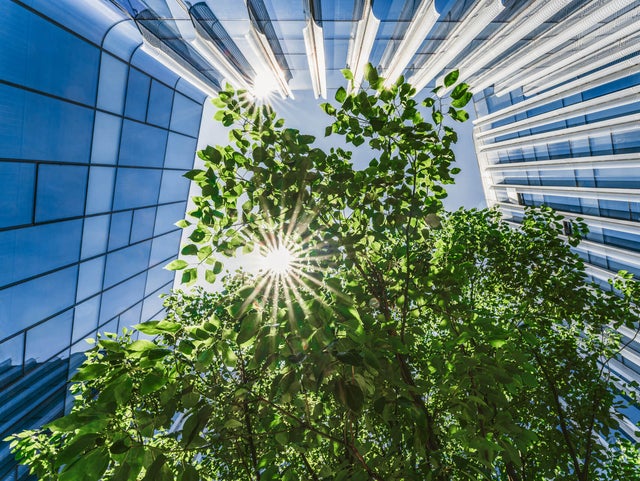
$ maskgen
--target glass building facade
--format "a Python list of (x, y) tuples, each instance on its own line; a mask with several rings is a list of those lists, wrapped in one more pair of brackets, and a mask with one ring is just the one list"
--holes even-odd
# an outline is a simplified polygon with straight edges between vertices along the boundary
[[(182, 174), (192, 167), (205, 95), (142, 50), (139, 30), (127, 17), (107, 3), (67, 1), (17, 2), (2, 0), (0, 7), (0, 266), (0, 439), (23, 428), (33, 427), (61, 415), (68, 405), (65, 383), (89, 346), (84, 340), (100, 331), (111, 332), (157, 316), (163, 307), (159, 295), (170, 290), (174, 274), (162, 268), (178, 254), (181, 231), (173, 224), (184, 216), (189, 185)], [(25, 473), (16, 469), (5, 442), (0, 445), (0, 479), (17, 479)]]
[[(329, 99), (345, 82), (340, 69), (351, 68), (357, 89), (368, 61), (393, 82), (401, 73), (419, 89), (432, 87), (454, 67), (474, 90), (475, 124), (473, 139), (488, 205), (500, 208), (508, 220), (518, 224), (527, 205), (550, 205), (569, 217), (582, 216), (592, 231), (577, 250), (588, 263), (591, 279), (605, 287), (618, 268), (640, 274), (640, 0), (247, 0), (243, 2), (180, 0), (0, 0), (0, 418), (0, 437), (53, 419), (69, 407), (65, 384), (88, 346), (83, 339), (162, 315), (159, 294), (170, 290), (174, 275), (162, 268), (178, 254), (181, 233), (173, 224), (185, 214), (189, 185), (181, 175), (192, 167), (199, 134), (203, 101), (226, 83), (251, 90), (272, 89), (286, 98), (306, 89)], [(627, 345), (610, 367), (624, 379), (640, 379), (640, 347), (632, 332), (623, 331)], [(6, 444), (0, 444), (0, 479), (26, 479), (26, 473), (14, 465)], [(631, 409), (623, 429), (632, 439), (640, 413)]]

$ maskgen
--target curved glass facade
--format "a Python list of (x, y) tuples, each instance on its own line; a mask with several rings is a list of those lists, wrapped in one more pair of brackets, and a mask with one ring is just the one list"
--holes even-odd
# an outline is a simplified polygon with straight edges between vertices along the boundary
[[(65, 12), (48, 2), (32, 2), (39, 12), (12, 1), (6, 1), (0, 23), (0, 156), (0, 260), (4, 266), (0, 275), (0, 437), (51, 420), (69, 408), (65, 384), (89, 345), (83, 340), (101, 331), (113, 332), (159, 315), (162, 308), (158, 295), (170, 289), (174, 274), (161, 268), (177, 255), (181, 232), (172, 224), (184, 216), (189, 185), (182, 175), (193, 163), (205, 94), (179, 81), (176, 74), (141, 51), (142, 37), (125, 15), (105, 2), (65, 2)], [(16, 466), (5, 442), (0, 445), (0, 479), (22, 479), (27, 474)], [(93, 22), (88, 30), (79, 19)]]

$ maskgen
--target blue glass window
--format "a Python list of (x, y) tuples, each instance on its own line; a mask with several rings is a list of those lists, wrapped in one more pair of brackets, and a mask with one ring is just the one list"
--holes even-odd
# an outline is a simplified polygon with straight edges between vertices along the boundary
[(88, 163), (94, 110), (6, 85), (0, 83), (0, 104), (2, 108), (2, 128), (0, 132), (0, 157), (35, 160), (48, 160), (84, 163)]
[(0, 344), (0, 387), (3, 387), (14, 379), (18, 377), (22, 374), (23, 353), (23, 345), (24, 343), (23, 336), (19, 335), (9, 339)]
[(82, 220), (74, 220), (0, 232), (0, 263), (3, 267), (0, 271), (0, 286), (31, 277), (78, 261), (79, 257), (82, 225)]
[(636, 251), (640, 251), (640, 235), (621, 231), (616, 231), (608, 229), (603, 229), (604, 239), (604, 243)]
[(153, 124), (166, 128), (168, 127), (171, 117), (171, 112), (173, 97), (173, 90), (160, 83), (155, 80), (152, 81), (147, 116), (147, 122)]
[(594, 155), (607, 155), (613, 153), (611, 138), (611, 134), (607, 134), (607, 135), (595, 137), (596, 138), (589, 138), (589, 142), (591, 150)]
[(174, 272), (164, 269), (164, 264), (159, 264), (149, 270), (147, 276), (147, 282), (145, 292), (145, 296), (157, 290), (168, 283), (173, 282), (175, 276)]
[(150, 81), (150, 77), (134, 68), (130, 68), (126, 99), (125, 112), (125, 116), (144, 122), (146, 118), (147, 106), (149, 97)]
[(186, 210), (186, 202), (181, 202), (181, 203), (158, 206), (154, 232), (154, 235), (158, 235), (176, 229), (175, 222), (184, 218)]
[(86, 207), (86, 215), (110, 211), (111, 208), (115, 176), (115, 168), (109, 167), (99, 167), (91, 166), (89, 173), (89, 180)]
[(92, 333), (97, 327), (98, 316), (101, 297), (99, 296), (95, 296), (79, 304), (75, 307), (73, 333), (72, 343), (74, 343), (84, 338)]
[(0, 78), (54, 95), (87, 104), (93, 104), (96, 92), (99, 51), (95, 47), (13, 2), (5, 2), (3, 8), (3, 13), (0, 17), (0, 43), (3, 47), (0, 51)]
[(149, 169), (119, 168), (116, 180), (114, 204), (114, 210), (118, 210), (142, 207), (156, 204), (158, 199), (162, 170)]
[(0, 227), (6, 227), (16, 225), (31, 223), (33, 212), (33, 202), (35, 182), (35, 164), (29, 164), (9, 162), (0, 163), (0, 195), (2, 199), (0, 202), (1, 207), (0, 211)]
[(92, 295), (97, 293), (101, 290), (104, 270), (105, 256), (96, 258), (80, 263), (80, 267), (77, 290), (77, 300), (79, 301), (87, 298)]
[(81, 256), (83, 259), (97, 255), (106, 252), (109, 232), (110, 215), (101, 215), (103, 216), (89, 217), (84, 220), (82, 247)]
[(73, 308), (63, 313), (27, 331), (26, 336), (26, 340), (25, 361), (34, 360), (40, 363), (45, 362), (55, 355), (60, 355), (67, 357), (66, 351), (70, 343), (71, 335), (73, 312)]
[(568, 141), (563, 141), (561, 142), (557, 142), (548, 144), (548, 148), (549, 154), (551, 159), (554, 159), (570, 157), (571, 153), (570, 145)]
[(126, 327), (130, 327), (140, 322), (140, 315), (142, 307), (142, 302), (139, 302), (134, 306), (129, 309), (120, 315), (120, 328)]
[(148, 320), (157, 319), (165, 316), (160, 314), (160, 312), (163, 311), (163, 300), (159, 296), (160, 292), (156, 292), (145, 298), (141, 316), (141, 321), (144, 322)]
[(143, 209), (134, 210), (131, 234), (130, 243), (134, 243), (152, 237), (154, 227), (156, 212), (156, 208), (154, 207)]
[(595, 169), (595, 175), (597, 187), (612, 188), (620, 188), (635, 189), (640, 188), (640, 173), (639, 169), (619, 168), (609, 168), (605, 169)]
[(202, 106), (181, 94), (176, 92), (174, 99), (173, 109), (171, 121), (171, 129), (194, 137), (198, 135), (202, 112)]
[(594, 187), (596, 186), (594, 177), (592, 169), (576, 169), (575, 174), (577, 186), (582, 187)]
[(625, 202), (610, 200), (599, 200), (600, 212), (602, 216), (615, 218), (622, 219), (631, 219), (631, 214), (629, 208), (629, 203)]
[(110, 251), (126, 245), (129, 243), (131, 229), (132, 211), (121, 212), (112, 214), (110, 229), (108, 250)]
[(101, 59), (100, 76), (98, 88), (98, 99), (97, 104), (98, 108), (122, 115), (123, 113), (128, 67), (125, 63), (104, 52)]
[(88, 168), (79, 166), (61, 165), (41, 164), (38, 169), (36, 208), (36, 222), (51, 220), (83, 215)]
[(113, 165), (117, 163), (120, 140), (120, 136), (122, 124), (122, 118), (101, 112), (96, 112), (95, 123), (93, 134), (93, 141), (91, 155), (91, 163), (109, 164)]
[(105, 277), (104, 286), (109, 287), (130, 277), (146, 269), (148, 265), (150, 249), (151, 249), (151, 241), (147, 241), (134, 245), (112, 253), (108, 254), (105, 269)]
[(599, 204), (597, 199), (580, 198), (581, 212), (586, 215), (600, 216)]
[(590, 156), (591, 152), (588, 139), (583, 138), (581, 139), (573, 139), (570, 141), (571, 151), (573, 157), (583, 157)]
[(184, 136), (171, 131), (169, 134), (164, 165), (169, 168), (176, 168), (188, 170), (191, 169), (194, 163), (197, 141), (195, 138)]
[(119, 318), (116, 317), (102, 326), (98, 329), (98, 333), (103, 335), (105, 333), (118, 333), (119, 329), (118, 328)]
[(162, 167), (164, 160), (165, 147), (167, 136), (167, 131), (162, 129), (132, 121), (125, 120), (123, 124), (119, 164), (131, 166)]
[(185, 201), (188, 197), (190, 184), (189, 180), (184, 177), (182, 171), (165, 170), (163, 173), (160, 192), (159, 203), (164, 203), (180, 201)]
[(154, 238), (149, 263), (152, 266), (161, 263), (168, 262), (170, 257), (176, 256), (180, 243), (180, 241), (182, 230), (173, 232)]
[(633, 153), (640, 152), (640, 131), (631, 131), (627, 132), (613, 133), (613, 144), (615, 154)]
[[(0, 338), (7, 337), (28, 327), (34, 323), (74, 304), (75, 296), (77, 272), (77, 265), (69, 268), (10, 287), (0, 291)], [(40, 301), (47, 298), (47, 302)]]
[(537, 160), (549, 160), (550, 158), (549, 151), (546, 144), (540, 144), (542, 145), (538, 145), (534, 146), (534, 150), (536, 155)]
[(581, 212), (580, 199), (578, 198), (573, 198), (550, 195), (544, 195), (544, 204), (557, 210), (568, 212), (579, 213)]
[(101, 324), (111, 319), (140, 301), (144, 294), (146, 276), (145, 272), (102, 293), (102, 300), (100, 312), (100, 324)]

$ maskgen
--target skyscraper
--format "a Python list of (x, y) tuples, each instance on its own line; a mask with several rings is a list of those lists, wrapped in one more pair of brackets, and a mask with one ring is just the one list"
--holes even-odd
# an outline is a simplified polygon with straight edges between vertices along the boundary
[[(161, 268), (178, 254), (180, 232), (173, 224), (184, 215), (189, 185), (181, 174), (191, 168), (197, 143), (203, 102), (227, 81), (240, 88), (272, 90), (289, 99), (305, 89), (328, 99), (345, 82), (339, 69), (353, 69), (358, 88), (367, 61), (392, 80), (402, 73), (419, 88), (432, 88), (445, 72), (456, 67), (475, 92), (475, 129), (474, 140), (487, 202), (517, 224), (526, 205), (550, 205), (570, 217), (581, 215), (592, 229), (588, 239), (579, 246), (593, 280), (608, 288), (605, 279), (621, 268), (640, 276), (640, 126), (640, 0), (251, 0), (231, 2), (173, 0), (0, 0), (0, 186), (0, 436), (47, 421), (65, 410), (65, 383), (88, 345), (82, 340), (100, 331), (114, 331), (160, 314), (159, 294), (169, 290), (174, 276)], [(623, 331), (627, 345), (610, 367), (619, 375), (630, 380), (640, 378), (640, 347), (633, 332)], [(0, 479), (22, 479), (4, 444), (0, 446)], [(625, 424), (625, 432), (634, 439), (632, 424)], [(636, 423), (640, 415), (632, 411), (625, 413)]]

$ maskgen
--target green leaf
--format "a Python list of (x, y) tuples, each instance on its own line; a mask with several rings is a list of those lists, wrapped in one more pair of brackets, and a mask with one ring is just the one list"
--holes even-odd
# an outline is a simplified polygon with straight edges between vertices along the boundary
[(342, 87), (339, 87), (337, 91), (336, 92), (335, 97), (336, 101), (343, 103), (347, 96), (346, 90)]
[(344, 68), (346, 69), (341, 69), (341, 71), (345, 79), (349, 80), (353, 80), (354, 78), (353, 74), (351, 70)]
[(239, 421), (235, 419), (229, 419), (224, 423), (224, 427), (228, 429), (235, 429), (243, 427), (243, 424)]
[(465, 83), (459, 83), (453, 90), (450, 95), (452, 99), (458, 99), (462, 97), (467, 91), (469, 87), (469, 85)]
[(453, 70), (446, 75), (444, 79), (444, 85), (445, 87), (449, 87), (455, 84), (458, 79), (459, 75), (459, 71), (457, 70)]
[(473, 96), (474, 95), (470, 92), (466, 92), (460, 98), (456, 99), (451, 102), (451, 105), (456, 108), (461, 108), (465, 106), (466, 106)]
[(196, 468), (189, 464), (185, 464), (183, 467), (183, 471), (181, 477), (180, 476), (180, 481), (199, 481), (200, 477), (198, 472)]
[(180, 270), (181, 270), (188, 266), (187, 262), (181, 259), (176, 259), (168, 264), (165, 268), (165, 269), (173, 271)]
[(139, 352), (157, 348), (158, 346), (154, 343), (150, 341), (145, 339), (141, 339), (133, 342), (127, 348), (128, 351)]
[(163, 387), (167, 380), (164, 376), (159, 373), (155, 372), (151, 372), (146, 375), (141, 384), (140, 389), (141, 394), (145, 395), (154, 392)]
[(211, 270), (207, 269), (205, 272), (205, 279), (208, 283), (212, 284), (216, 282), (216, 274)]
[(181, 251), (181, 254), (186, 255), (197, 255), (198, 251), (198, 247), (196, 245), (192, 244), (187, 244), (189, 245), (184, 246)]
[(256, 312), (250, 312), (243, 318), (240, 329), (236, 341), (240, 346), (250, 340), (257, 334), (260, 327), (260, 315)]
[(74, 463), (64, 469), (59, 476), (59, 481), (95, 480), (101, 479), (109, 464), (110, 460), (108, 454), (104, 448), (96, 449), (81, 457)]
[(371, 63), (367, 63), (365, 66), (365, 72), (364, 74), (366, 79), (372, 86), (378, 82), (379, 78), (379, 77), (378, 73), (376, 69)]
[(216, 260), (212, 269), (213, 274), (218, 274), (222, 271), (223, 267), (223, 266), (222, 262)]
[(144, 477), (141, 481), (159, 481), (161, 478), (161, 470), (167, 459), (161, 452), (157, 456), (147, 469)]

